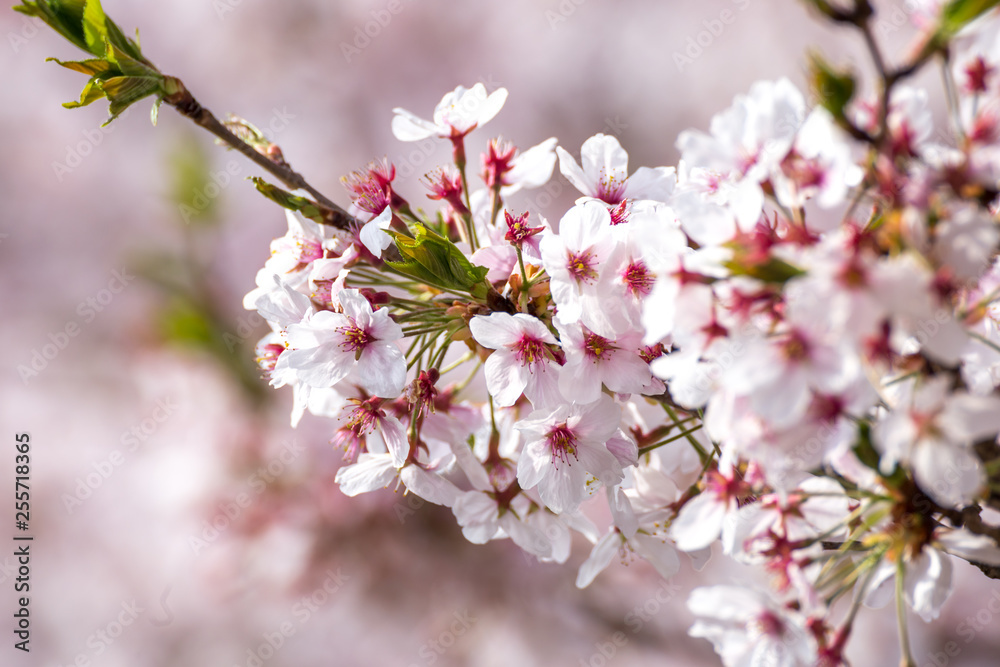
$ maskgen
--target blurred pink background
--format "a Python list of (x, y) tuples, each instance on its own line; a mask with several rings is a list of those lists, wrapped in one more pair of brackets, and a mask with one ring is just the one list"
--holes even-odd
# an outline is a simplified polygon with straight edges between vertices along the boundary
[[(76, 60), (75, 48), (17, 13), (0, 10), (2, 177), (0, 181), (0, 261), (5, 319), (0, 335), (3, 438), (0, 517), (12, 524), (13, 433), (29, 432), (32, 440), (32, 651), (28, 656), (11, 648), (12, 547), (0, 547), (0, 604), (5, 620), (0, 665), (200, 666), (441, 665), (720, 665), (707, 642), (687, 639), (686, 591), (701, 583), (742, 581), (753, 575), (715, 559), (701, 575), (687, 567), (667, 586), (644, 563), (615, 564), (585, 592), (574, 589), (575, 570), (590, 548), (581, 542), (566, 566), (537, 564), (506, 542), (477, 547), (466, 543), (449, 512), (387, 491), (351, 500), (332, 483), (340, 457), (322, 420), (307, 417), (295, 432), (287, 426), (291, 392), (267, 390), (256, 403), (233, 375), (264, 328), (239, 306), (274, 237), (285, 232), (284, 213), (255, 192), (246, 177), (260, 173), (165, 107), (153, 129), (146, 100), (102, 132), (106, 104), (69, 112), (59, 105), (78, 96), (84, 77), (43, 61), (47, 56)], [(757, 80), (787, 76), (804, 87), (802, 56), (810, 46), (866, 69), (858, 39), (811, 20), (801, 3), (756, 0), (688, 2), (572, 0), (514, 0), (506, 2), (259, 0), (104, 0), (105, 10), (127, 31), (139, 27), (144, 53), (164, 71), (177, 76), (219, 117), (232, 110), (272, 133), (293, 166), (330, 197), (347, 204), (339, 177), (384, 154), (396, 163), (411, 201), (423, 200), (417, 178), (447, 157), (446, 146), (429, 155), (395, 140), (388, 127), (394, 105), (428, 117), (442, 94), (460, 84), (509, 88), (508, 106), (472, 143), (470, 151), (500, 133), (524, 149), (552, 135), (574, 154), (585, 138), (599, 131), (617, 134), (635, 167), (676, 164), (675, 136), (686, 127), (707, 128), (711, 116)], [(214, 355), (166, 343), (158, 322), (177, 303), (139, 274), (154, 253), (197, 260), (206, 268), (207, 298), (235, 349)], [(194, 135), (209, 157), (212, 171), (233, 176), (212, 199), (218, 208), (215, 227), (186, 226), (176, 197), (171, 156)], [(1000, 585), (957, 563), (957, 589), (938, 625), (913, 629), (921, 667), (955, 634), (965, 615), (983, 610)], [(853, 651), (856, 666), (882, 666), (899, 661), (892, 612), (866, 610)], [(991, 621), (950, 665), (995, 666), (1000, 650), (1000, 619)], [(522, 205), (553, 214), (574, 197), (558, 174), (548, 192), (524, 196)], [(881, 3), (885, 43), (906, 45), (905, 3)], [(188, 278), (183, 262), (166, 267), (167, 276)]]

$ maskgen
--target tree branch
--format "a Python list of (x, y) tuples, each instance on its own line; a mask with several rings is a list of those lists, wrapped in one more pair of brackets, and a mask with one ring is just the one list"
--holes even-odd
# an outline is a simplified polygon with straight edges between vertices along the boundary
[(180, 80), (174, 77), (167, 77), (166, 87), (173, 92), (164, 96), (163, 101), (172, 106), (182, 115), (187, 117), (200, 126), (277, 178), (286, 186), (294, 190), (300, 189), (309, 193), (323, 211), (325, 220), (333, 226), (343, 229), (349, 229), (352, 223), (360, 223), (344, 209), (326, 197), (307, 182), (303, 176), (285, 164), (280, 164), (268, 158), (232, 132), (207, 109), (202, 106), (186, 88)]

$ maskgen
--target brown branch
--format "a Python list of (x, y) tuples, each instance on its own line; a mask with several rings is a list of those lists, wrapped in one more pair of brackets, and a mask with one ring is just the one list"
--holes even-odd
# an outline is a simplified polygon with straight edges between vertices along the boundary
[(199, 103), (178, 78), (167, 77), (165, 87), (173, 92), (163, 97), (164, 102), (174, 107), (180, 114), (189, 118), (196, 124), (210, 132), (231, 147), (280, 180), (285, 186), (294, 190), (300, 189), (308, 192), (323, 211), (325, 219), (333, 226), (349, 230), (351, 223), (360, 223), (344, 209), (326, 197), (307, 182), (304, 177), (285, 163), (278, 163), (268, 158), (231, 131), (208, 110)]

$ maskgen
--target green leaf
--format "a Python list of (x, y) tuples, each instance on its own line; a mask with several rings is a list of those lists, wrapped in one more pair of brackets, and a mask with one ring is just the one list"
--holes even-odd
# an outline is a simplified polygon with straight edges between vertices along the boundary
[(86, 0), (22, 0), (24, 4), (12, 7), (14, 10), (26, 15), (39, 18), (69, 41), (85, 51), (89, 51), (96, 56), (101, 56), (103, 50), (96, 52), (90, 51), (83, 31), (83, 18)]
[(96, 54), (103, 50), (108, 36), (107, 19), (99, 0), (86, 0), (83, 16), (83, 27), (84, 37), (90, 52)]
[(74, 71), (93, 76), (100, 75), (112, 71), (112, 64), (103, 59), (89, 59), (81, 61), (64, 61), (54, 58), (48, 58), (45, 60), (55, 62), (61, 66)]
[(874, 447), (871, 438), (871, 428), (869, 424), (861, 421), (858, 425), (858, 437), (853, 449), (855, 454), (861, 463), (870, 468), (877, 471), (879, 467), (880, 458), (878, 453)]
[(63, 103), (63, 107), (70, 109), (79, 108), (90, 104), (105, 97), (104, 92), (98, 87), (97, 83), (98, 79), (95, 77), (88, 82), (81, 93), (79, 100)]
[(817, 53), (811, 53), (809, 57), (810, 82), (812, 91), (819, 105), (828, 110), (835, 119), (840, 120), (845, 118), (845, 109), (850, 102), (854, 95), (856, 86), (853, 74), (847, 71), (837, 71), (830, 65)]
[(137, 42), (126, 37), (121, 30), (105, 13), (99, 0), (23, 0), (23, 4), (13, 8), (21, 13), (39, 18), (71, 42), (96, 57), (79, 61), (62, 61), (51, 58), (61, 66), (92, 76), (81, 93), (79, 100), (64, 104), (68, 109), (85, 106), (104, 96), (110, 103), (108, 124), (136, 101), (153, 94), (164, 95), (165, 78), (142, 54)]
[(268, 198), (286, 209), (299, 212), (306, 217), (320, 224), (328, 223), (322, 211), (316, 203), (307, 198), (295, 195), (269, 183), (258, 177), (250, 177), (258, 191)]
[(385, 262), (390, 266), (428, 284), (459, 292), (471, 292), (476, 285), (484, 282), (488, 268), (473, 265), (457, 247), (454, 243), (420, 223), (413, 225), (415, 236), (411, 238), (393, 232), (396, 246), (403, 258), (401, 262)]
[(161, 92), (161, 79), (137, 77), (121, 76), (103, 80), (97, 79), (97, 85), (103, 92), (110, 102), (109, 111), (111, 116), (103, 125), (109, 124), (126, 109), (134, 103), (144, 98)]
[(939, 38), (947, 40), (954, 36), (970, 23), (988, 11), (1000, 5), (1000, 0), (952, 0), (942, 8), (941, 21), (938, 31)]
[(806, 272), (780, 259), (772, 257), (765, 262), (754, 264), (745, 264), (731, 260), (723, 264), (735, 275), (740, 275), (755, 278), (764, 282), (782, 284), (796, 277), (803, 275)]

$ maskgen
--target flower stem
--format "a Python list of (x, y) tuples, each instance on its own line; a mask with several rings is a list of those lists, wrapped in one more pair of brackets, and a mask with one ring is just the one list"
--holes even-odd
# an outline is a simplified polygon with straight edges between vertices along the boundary
[(908, 626), (906, 618), (906, 607), (904, 593), (904, 588), (905, 566), (903, 558), (901, 556), (897, 563), (897, 569), (895, 587), (897, 617), (901, 650), (902, 654), (900, 667), (916, 667), (916, 663), (912, 655), (908, 633)]

